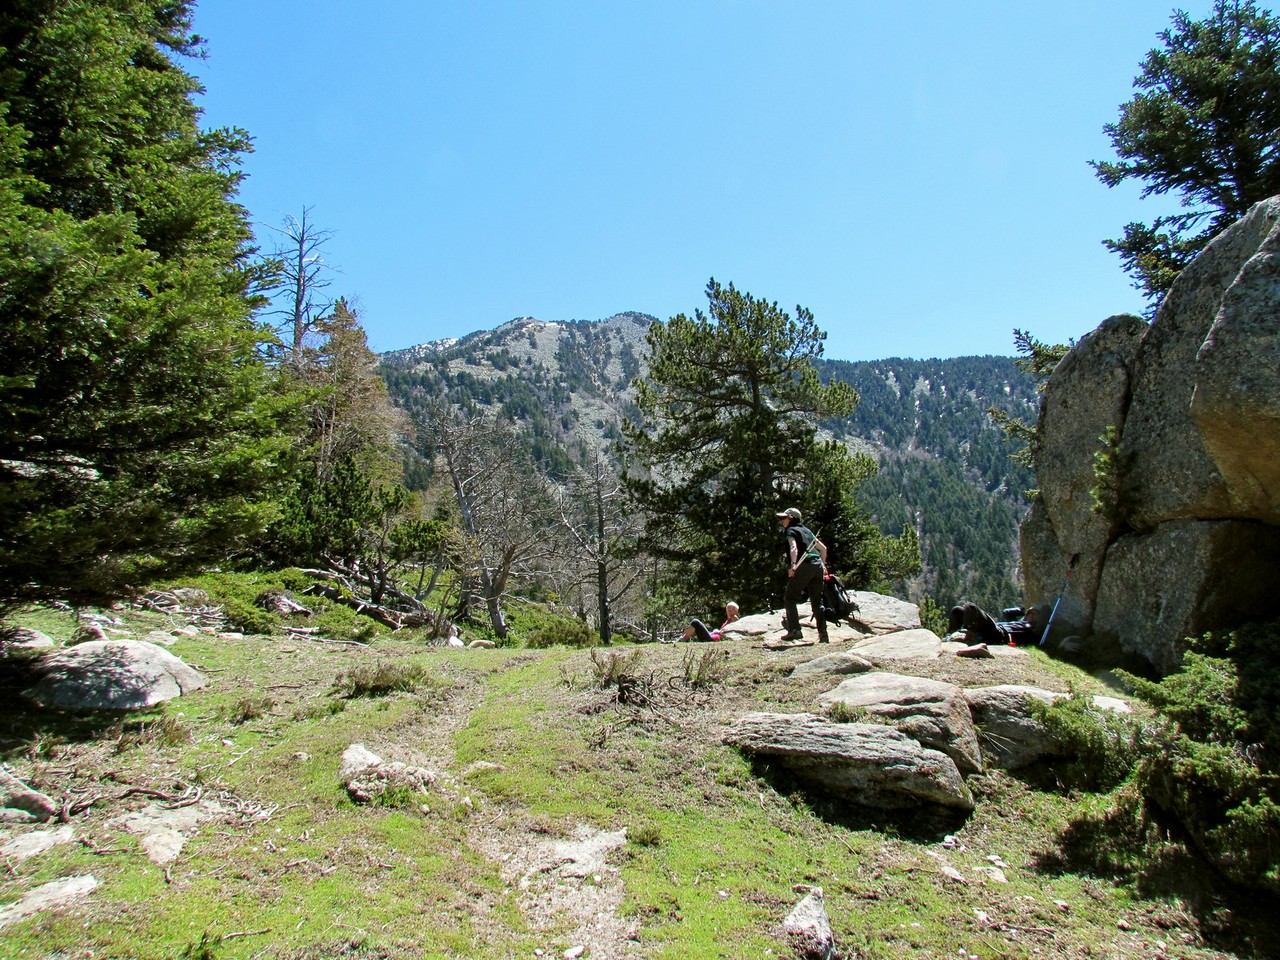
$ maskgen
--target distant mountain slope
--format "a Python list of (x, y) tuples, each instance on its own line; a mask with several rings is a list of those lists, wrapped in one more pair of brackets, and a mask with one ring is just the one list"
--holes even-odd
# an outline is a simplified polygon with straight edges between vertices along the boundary
[[(863, 502), (884, 531), (896, 535), (906, 523), (920, 532), (925, 564), (923, 577), (902, 589), (917, 598), (927, 594), (946, 606), (963, 597), (996, 609), (1016, 599), (1017, 525), (1026, 508), (1024, 493), (1033, 483), (1030, 472), (1008, 460), (1008, 447), (985, 411), (992, 405), (1029, 420), (1036, 414), (1034, 384), (1006, 357), (966, 357), (942, 360), (822, 361), (818, 370), (824, 379), (839, 377), (857, 388), (862, 400), (849, 418), (823, 423), (823, 430), (878, 458), (882, 474), (862, 487)], [(381, 355), (382, 367), (392, 398), (419, 417), (429, 403), (443, 400), (466, 409), (496, 411), (523, 425), (536, 460), (554, 475), (562, 476), (593, 449), (619, 440), (621, 419), (634, 411), (631, 381), (643, 371), (647, 356), (646, 331), (655, 317), (627, 312), (601, 321), (546, 322), (524, 317), (456, 340), (439, 341)], [(426, 458), (411, 457), (407, 469), (410, 485), (424, 485), (430, 477)]]
[(906, 588), (916, 600), (927, 594), (947, 607), (963, 597), (995, 610), (1018, 600), (1017, 528), (1027, 508), (1026, 491), (1035, 485), (1031, 470), (1008, 459), (1013, 449), (987, 413), (992, 406), (1031, 423), (1039, 410), (1034, 381), (1017, 367), (1013, 358), (984, 356), (926, 360), (894, 359), (861, 362), (825, 361), (819, 365), (823, 379), (839, 378), (853, 385), (862, 399), (850, 418), (823, 425), (838, 436), (870, 442), (880, 464), (880, 474), (862, 486), (861, 498), (883, 531), (894, 534), (909, 524), (920, 534), (925, 569), (920, 579)]

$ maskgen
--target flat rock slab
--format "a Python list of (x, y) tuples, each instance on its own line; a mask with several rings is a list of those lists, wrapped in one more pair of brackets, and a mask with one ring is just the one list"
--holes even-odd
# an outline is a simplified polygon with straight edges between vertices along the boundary
[[(1033, 703), (1051, 704), (1070, 695), (1031, 686), (1006, 684), (964, 690), (975, 725), (979, 729), (991, 763), (1004, 769), (1015, 770), (1045, 758), (1064, 755), (1064, 748), (1050, 737), (1049, 732), (1035, 716)], [(1118, 713), (1129, 713), (1133, 710), (1128, 703), (1118, 698), (1095, 695), (1090, 698), (1096, 708)]]
[(751, 713), (738, 719), (727, 728), (722, 741), (753, 755), (765, 756), (814, 790), (850, 804), (879, 809), (914, 809), (922, 802), (965, 811), (973, 810), (973, 799), (954, 761), (942, 752), (926, 748), (916, 740), (894, 728), (882, 724), (835, 723), (812, 714)]
[(865, 633), (879, 635), (920, 628), (922, 624), (918, 605), (897, 598), (866, 591), (854, 591), (851, 596), (857, 605), (857, 610), (851, 613), (850, 620)]
[(874, 662), (878, 662), (922, 658), (932, 659), (939, 656), (942, 644), (940, 638), (930, 630), (918, 628), (902, 630), (885, 635), (862, 640), (852, 645), (851, 651)]
[(790, 673), (791, 678), (823, 674), (834, 674), (839, 675), (861, 673), (875, 669), (870, 660), (851, 652), (840, 651), (815, 658), (799, 664)]
[(964, 775), (975, 773), (983, 768), (978, 736), (963, 689), (953, 684), (930, 679), (876, 671), (849, 678), (818, 698), (824, 706), (838, 703), (851, 708), (861, 709), (890, 721), (895, 728), (919, 741), (922, 745), (946, 753)]
[(56, 828), (35, 830), (10, 837), (0, 844), (0, 859), (13, 863), (20, 862), (43, 853), (52, 848), (75, 840), (75, 830), (69, 825), (63, 825)]
[(610, 832), (598, 831), (580, 824), (573, 840), (554, 842), (551, 849), (551, 857), (558, 865), (557, 871), (561, 876), (583, 878), (600, 874), (605, 869), (608, 855), (624, 846), (628, 837), (625, 829)]
[(37, 669), (43, 674), (39, 682), (24, 692), (24, 696), (45, 708), (127, 710), (144, 708), (188, 693), (205, 685), (200, 674), (175, 655), (155, 644), (132, 640), (97, 640), (62, 649), (43, 657)]
[(225, 812), (224, 808), (215, 803), (202, 802), (179, 808), (168, 808), (153, 804), (141, 810), (110, 821), (109, 826), (121, 829), (140, 838), (140, 844), (147, 857), (156, 864), (165, 865), (177, 858), (189, 838), (195, 834), (200, 823), (218, 816)]
[(99, 885), (93, 875), (83, 875), (50, 882), (27, 892), (16, 902), (0, 908), (0, 929), (40, 912), (84, 898)]

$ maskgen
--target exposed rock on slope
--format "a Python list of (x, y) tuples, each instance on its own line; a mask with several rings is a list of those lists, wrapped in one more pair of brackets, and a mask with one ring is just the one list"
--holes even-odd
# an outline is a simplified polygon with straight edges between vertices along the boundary
[[(1056, 636), (1091, 633), (1142, 655), (1162, 671), (1177, 668), (1189, 637), (1280, 613), (1280, 406), (1280, 196), (1261, 203), (1219, 237), (1180, 275), (1149, 327), (1133, 317), (1113, 317), (1083, 339), (1059, 363), (1047, 385), (1041, 409), (1037, 478), (1042, 496), (1022, 527), (1021, 537), (1028, 601), (1053, 603), (1064, 581), (1068, 584), (1053, 627)], [(1102, 433), (1110, 426), (1118, 432), (1112, 502), (1102, 514), (1093, 511), (1094, 465)], [(1066, 581), (1073, 557), (1077, 559), (1073, 577)]]

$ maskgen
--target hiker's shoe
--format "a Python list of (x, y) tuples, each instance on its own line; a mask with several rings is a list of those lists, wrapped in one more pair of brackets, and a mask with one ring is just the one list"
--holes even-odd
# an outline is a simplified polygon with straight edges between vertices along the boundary
[(829, 637), (825, 635), (821, 635), (817, 641), (821, 644), (827, 644), (830, 642)]
[(803, 635), (802, 631), (789, 631), (783, 635), (780, 639), (786, 642), (798, 641), (803, 639)]

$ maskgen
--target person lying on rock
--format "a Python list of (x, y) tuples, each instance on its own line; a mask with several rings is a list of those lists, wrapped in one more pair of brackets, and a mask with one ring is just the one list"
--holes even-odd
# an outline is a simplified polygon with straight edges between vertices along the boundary
[(968, 643), (1031, 645), (1039, 642), (1047, 622), (1048, 607), (1044, 605), (1033, 606), (1025, 611), (1020, 619), (997, 621), (974, 603), (966, 601), (952, 608), (949, 614), (948, 633), (964, 632)]
[(703, 622), (696, 618), (692, 619), (689, 625), (684, 631), (681, 639), (685, 641), (696, 640), (702, 642), (711, 642), (721, 640), (724, 629), (734, 622), (739, 619), (739, 606), (735, 601), (729, 600), (725, 606), (725, 620), (717, 630), (710, 630)]

